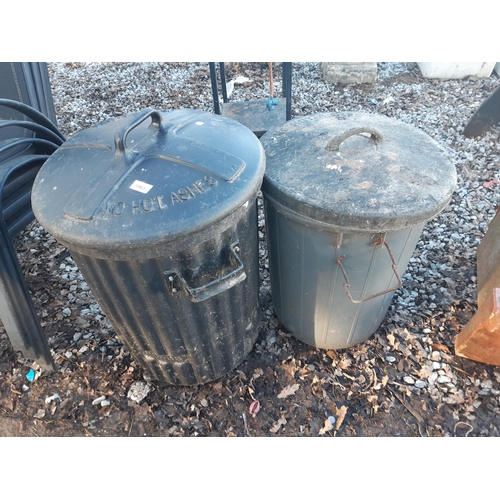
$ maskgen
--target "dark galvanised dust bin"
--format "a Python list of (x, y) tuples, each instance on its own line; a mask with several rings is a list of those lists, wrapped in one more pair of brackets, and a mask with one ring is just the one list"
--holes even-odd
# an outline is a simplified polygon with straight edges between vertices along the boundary
[(424, 224), (447, 206), (456, 185), (456, 169), (448, 160), (442, 147), (425, 133), (410, 125), (386, 117), (361, 113), (326, 113), (297, 118), (267, 132), (261, 140), (266, 154), (266, 172), (262, 188), (264, 195), (272, 295), (276, 314), (281, 323), (299, 339), (316, 347), (337, 349), (349, 347), (366, 340), (377, 330), (386, 314), (396, 289), (402, 285), (401, 278), (420, 238)]
[(163, 112), (147, 110), (105, 122), (75, 134), (46, 162), (36, 178), (32, 193), (33, 210), (40, 224), (68, 249), (118, 336), (153, 379), (179, 385), (201, 384), (219, 378), (240, 364), (253, 347), (259, 327), (257, 197), (265, 171), (265, 157), (261, 144), (251, 131), (233, 120), (208, 113), (189, 109)]

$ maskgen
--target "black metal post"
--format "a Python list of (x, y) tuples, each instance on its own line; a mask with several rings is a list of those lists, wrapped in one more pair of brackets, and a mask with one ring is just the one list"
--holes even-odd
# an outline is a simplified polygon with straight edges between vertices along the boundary
[(228, 102), (227, 90), (225, 72), (224, 64), (225, 63), (221, 62), (219, 63), (220, 69), (221, 82), (223, 98), (223, 102), (226, 103)]
[(214, 105), (214, 113), (220, 115), (221, 113), (219, 99), (217, 81), (216, 69), (214, 61), (209, 63), (211, 81), (213, 97)]
[(283, 72), (283, 89), (282, 93), (286, 100), (286, 119), (287, 121), (291, 119), (291, 100), (292, 90), (291, 92), (292, 86), (292, 62), (282, 62)]

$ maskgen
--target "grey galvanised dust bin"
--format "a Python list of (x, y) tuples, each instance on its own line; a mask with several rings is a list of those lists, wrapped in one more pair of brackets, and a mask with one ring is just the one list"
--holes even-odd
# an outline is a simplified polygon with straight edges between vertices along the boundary
[(259, 328), (257, 196), (265, 170), (265, 157), (261, 144), (251, 131), (235, 121), (208, 113), (189, 109), (163, 112), (147, 110), (105, 122), (75, 134), (44, 165), (36, 178), (32, 193), (33, 210), (40, 224), (68, 249), (118, 336), (153, 379), (173, 384), (188, 385), (200, 384), (219, 378), (240, 364), (253, 347)]
[(317, 347), (339, 349), (349, 347), (366, 340), (377, 330), (386, 314), (396, 289), (402, 285), (401, 278), (418, 242), (425, 222), (443, 210), (450, 200), (456, 184), (456, 171), (437, 142), (416, 128), (390, 118), (362, 113), (327, 113), (293, 119), (282, 126), (269, 131), (261, 138), (266, 154), (266, 172), (262, 188), (264, 196), (272, 296), (276, 314), (281, 323), (300, 340)]

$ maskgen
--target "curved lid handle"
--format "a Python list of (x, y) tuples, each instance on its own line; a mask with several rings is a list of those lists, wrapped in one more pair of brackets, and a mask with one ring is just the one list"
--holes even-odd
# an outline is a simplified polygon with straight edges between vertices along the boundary
[(151, 117), (151, 126), (156, 126), (160, 132), (165, 133), (169, 130), (164, 125), (161, 115), (158, 111), (151, 108), (147, 108), (137, 115), (133, 121), (117, 131), (114, 138), (116, 155), (117, 153), (124, 156), (126, 160), (133, 161), (134, 159), (139, 153), (131, 150), (127, 148), (126, 139), (129, 133), (147, 119)]
[(360, 127), (351, 129), (335, 137), (329, 141), (325, 149), (332, 152), (338, 152), (339, 150), (340, 144), (348, 138), (354, 135), (361, 135), (362, 137), (366, 137), (360, 134), (366, 133), (370, 133), (370, 140), (376, 147), (383, 139), (382, 134), (377, 130), (373, 128), (369, 127)]

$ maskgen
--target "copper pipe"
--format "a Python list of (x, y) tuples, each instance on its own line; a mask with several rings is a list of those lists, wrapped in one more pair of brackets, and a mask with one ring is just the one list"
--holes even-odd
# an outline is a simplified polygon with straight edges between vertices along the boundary
[(273, 86), (272, 66), (272, 62), (268, 62), (269, 73), (270, 77), (270, 97), (273, 98), (274, 91)]

